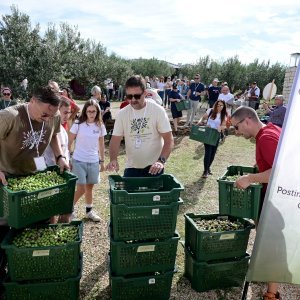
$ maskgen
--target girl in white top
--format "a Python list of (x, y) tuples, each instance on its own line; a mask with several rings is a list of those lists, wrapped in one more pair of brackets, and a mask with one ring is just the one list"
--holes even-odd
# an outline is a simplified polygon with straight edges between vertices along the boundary
[[(226, 105), (224, 101), (222, 100), (217, 100), (214, 104), (213, 108), (207, 110), (207, 111), (202, 117), (198, 123), (197, 125), (204, 125), (204, 120), (207, 120), (207, 126), (216, 129), (221, 133), (226, 127), (226, 122), (227, 116)], [(218, 147), (219, 141), (218, 141), (216, 145), (216, 146), (205, 144), (204, 145), (205, 149), (204, 162), (204, 171), (202, 177), (207, 179), (208, 175), (212, 175), (211, 170), (210, 168), (215, 156)]]
[(94, 221), (101, 221), (100, 217), (92, 210), (93, 204), (93, 196), (92, 191), (95, 184), (99, 183), (99, 171), (104, 171), (104, 137), (106, 134), (106, 130), (102, 120), (100, 107), (95, 99), (90, 99), (85, 104), (83, 108), (82, 113), (78, 121), (75, 121), (70, 130), (69, 137), (69, 150), (71, 150), (73, 142), (76, 138), (72, 162), (72, 172), (78, 176), (77, 187), (74, 197), (74, 206), (81, 196), (85, 195), (86, 211), (86, 217)]

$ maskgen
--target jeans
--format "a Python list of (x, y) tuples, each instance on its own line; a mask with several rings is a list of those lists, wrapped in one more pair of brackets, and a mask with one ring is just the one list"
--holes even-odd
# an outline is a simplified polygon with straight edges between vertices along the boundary
[(134, 168), (126, 168), (124, 171), (124, 177), (146, 177), (159, 176), (163, 174), (164, 173), (164, 169), (159, 173), (155, 175), (150, 174), (149, 171), (149, 170), (151, 166), (150, 165), (142, 169)]
[(216, 146), (213, 146), (208, 144), (204, 144), (205, 149), (204, 162), (204, 172), (208, 172), (215, 157), (216, 152), (218, 147), (219, 141), (218, 141)]

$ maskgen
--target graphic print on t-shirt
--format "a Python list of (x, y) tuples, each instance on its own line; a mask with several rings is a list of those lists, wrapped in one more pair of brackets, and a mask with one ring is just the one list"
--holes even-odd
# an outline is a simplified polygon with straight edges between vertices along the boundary
[(145, 128), (149, 128), (148, 123), (148, 122), (150, 118), (146, 118), (145, 117), (141, 118), (133, 119), (131, 122), (131, 133), (136, 132), (136, 134), (138, 134), (143, 133), (143, 132)]
[(45, 143), (44, 139), (46, 132), (46, 130), (42, 130), (44, 131), (41, 134), (41, 130), (37, 131), (33, 131), (29, 130), (29, 131), (23, 133), (23, 138), (22, 145), (21, 149), (25, 149), (27, 148), (32, 149), (38, 147), (39, 144), (41, 143), (41, 144)]

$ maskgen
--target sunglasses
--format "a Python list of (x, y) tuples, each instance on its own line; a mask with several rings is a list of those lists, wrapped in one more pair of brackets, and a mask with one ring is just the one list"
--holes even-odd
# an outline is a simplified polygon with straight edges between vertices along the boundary
[(235, 130), (239, 130), (239, 129), (238, 125), (244, 121), (245, 119), (245, 118), (241, 120), (237, 123), (237, 124), (233, 126), (235, 129)]
[(132, 100), (134, 97), (137, 101), (138, 100), (142, 97), (143, 93), (139, 94), (126, 94), (126, 98), (130, 100)]
[(4, 96), (10, 96), (12, 94), (8, 93), (3, 93)]
[(200, 79), (201, 78), (195, 77), (193, 78), (196, 80)]

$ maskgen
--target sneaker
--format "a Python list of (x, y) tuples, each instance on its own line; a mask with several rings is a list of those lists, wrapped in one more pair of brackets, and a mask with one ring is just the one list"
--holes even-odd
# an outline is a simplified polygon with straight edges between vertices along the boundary
[(209, 168), (208, 173), (208, 175), (213, 175), (213, 174)]
[(201, 177), (201, 178), (206, 179), (208, 176), (208, 172), (206, 171), (204, 171)]
[(92, 210), (86, 214), (86, 218), (87, 218), (95, 222), (97, 222), (101, 221), (101, 218)]

